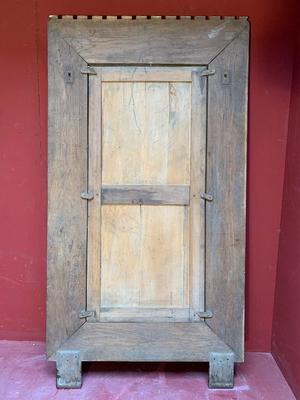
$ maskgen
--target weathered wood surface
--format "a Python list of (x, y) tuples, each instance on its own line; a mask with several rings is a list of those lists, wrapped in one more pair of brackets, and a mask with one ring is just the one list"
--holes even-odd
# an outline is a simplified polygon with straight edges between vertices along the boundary
[(243, 30), (247, 23), (245, 19), (226, 19), (222, 20), (218, 19), (203, 20), (199, 19), (192, 20), (176, 20), (168, 19), (163, 21), (159, 19), (144, 20), (140, 19), (134, 20), (74, 20), (70, 19), (50, 20), (49, 24), (60, 28), (64, 38), (86, 62), (93, 64), (141, 64), (146, 63), (157, 64), (208, 65), (216, 56), (223, 49)]
[[(123, 317), (139, 319), (141, 314), (138, 308), (153, 308), (153, 318), (161, 318), (159, 308), (187, 308), (189, 283), (188, 260), (189, 226), (187, 209), (176, 205), (189, 204), (190, 158), (191, 103), (191, 76), (188, 82), (171, 82), (167, 80), (167, 74), (162, 67), (160, 76), (158, 67), (154, 71), (155, 77), (161, 81), (147, 81), (147, 76), (153, 79), (151, 69), (139, 68), (102, 68), (102, 75), (126, 76), (131, 73), (132, 81), (103, 82), (102, 87), (103, 137), (103, 148), (102, 173), (103, 191), (102, 202), (123, 205), (102, 205), (101, 289), (101, 307), (119, 309), (114, 312), (104, 313), (104, 318), (111, 316), (115, 320), (123, 308)], [(168, 68), (170, 75), (169, 80), (179, 73), (177, 68), (173, 72)], [(124, 205), (133, 203), (148, 205), (135, 207)], [(143, 76), (146, 80), (136, 82)], [(173, 313), (173, 318), (181, 315)], [(193, 69), (189, 68), (190, 77)]]
[(179, 82), (103, 82), (102, 87), (103, 143), (102, 181), (104, 185), (120, 184), (124, 185), (131, 184), (189, 184), (190, 164), (189, 160), (190, 148), (190, 134), (191, 84)]
[(102, 207), (101, 278), (101, 307), (188, 307), (188, 213), (185, 206), (141, 206), (107, 205)]
[(122, 204), (127, 205), (131, 204), (157, 205), (188, 205), (190, 200), (189, 197), (189, 185), (114, 185), (108, 186), (103, 184), (102, 189), (102, 204)]
[(231, 352), (227, 353), (217, 352), (213, 352), (209, 354), (209, 387), (213, 389), (232, 389), (234, 382), (234, 354)]
[[(58, 349), (61, 344), (79, 328), (83, 321), (78, 318), (79, 311), (85, 307), (86, 297), (86, 230), (87, 204), (80, 197), (81, 191), (85, 189), (87, 184), (87, 90), (86, 76), (81, 75), (79, 70), (87, 65), (65, 41), (60, 38), (55, 26), (50, 23), (49, 36), (49, 86), (48, 131), (49, 135), (48, 146), (48, 250), (47, 327), (47, 355), (49, 356)], [(64, 78), (71, 72), (72, 81), (66, 83)]]
[[(149, 307), (156, 308), (157, 319), (161, 318), (160, 307), (173, 309), (165, 314), (165, 318), (182, 319), (181, 313), (175, 312), (175, 308), (187, 308), (189, 280), (188, 263), (189, 230), (188, 210), (177, 205), (189, 205), (190, 157), (191, 104), (191, 72), (200, 68), (187, 67), (183, 71), (160, 68), (163, 82), (147, 81), (147, 76), (154, 73), (156, 78), (160, 79), (159, 68), (149, 69), (142, 67), (130, 68), (96, 67), (97, 75), (90, 76), (90, 82), (97, 82), (90, 89), (90, 120), (93, 125), (90, 129), (90, 169), (97, 166), (89, 175), (90, 184), (89, 188), (97, 195), (97, 184), (101, 192), (102, 214), (94, 216), (89, 227), (91, 231), (88, 248), (92, 252), (88, 259), (94, 260), (92, 265), (88, 260), (88, 308), (98, 311), (100, 307), (116, 308), (115, 312), (105, 313), (106, 318), (112, 315), (113, 321), (123, 311), (122, 321), (126, 315), (131, 319), (136, 313), (136, 318), (140, 319), (141, 313), (133, 309)], [(130, 73), (132, 81), (105, 81), (105, 76), (121, 77)], [(185, 79), (188, 70), (190, 75), (189, 82), (168, 82), (167, 76)], [(89, 209), (100, 209), (100, 204), (97, 198), (94, 206), (95, 197), (89, 204)], [(94, 227), (98, 228), (101, 223), (101, 232), (93, 234)], [(132, 207), (132, 203), (148, 205)], [(104, 320), (101, 316), (96, 315), (96, 319)], [(102, 150), (102, 160), (100, 160), (100, 146)], [(136, 82), (143, 76), (146, 80)], [(102, 143), (99, 139), (102, 128)], [(102, 112), (102, 118), (96, 116)], [(93, 137), (96, 131), (98, 139)]]
[(159, 67), (146, 67), (148, 66), (140, 67), (135, 66), (133, 67), (126, 67), (106, 67), (102, 68), (102, 81), (105, 82), (191, 82), (192, 78), (191, 72), (203, 69), (198, 67), (167, 67), (167, 66), (163, 68)]
[(190, 311), (189, 308), (174, 308), (176, 307), (168, 308), (157, 307), (145, 308), (141, 307), (131, 308), (108, 308), (102, 307), (100, 310), (100, 321), (105, 322), (170, 322), (189, 322), (189, 315)]
[(89, 137), (88, 144), (89, 153), (88, 168), (88, 188), (90, 192), (94, 193), (94, 199), (88, 202), (88, 226), (87, 249), (87, 309), (95, 311), (96, 315), (88, 319), (91, 320), (99, 316), (100, 294), (100, 277), (101, 247), (101, 179), (102, 145), (102, 115), (100, 111), (102, 103), (101, 76), (101, 70), (95, 75), (89, 75), (89, 124), (88, 133)]
[(80, 352), (77, 350), (68, 350), (64, 351), (58, 351), (56, 355), (56, 359), (57, 375), (56, 384), (58, 389), (61, 388), (69, 389), (74, 388), (80, 388), (82, 385), (82, 376), (81, 371), (82, 363), (80, 357)]
[(78, 349), (82, 361), (194, 361), (209, 361), (209, 351), (224, 352), (230, 352), (230, 350), (212, 331), (206, 324), (202, 323), (120, 323), (99, 323), (86, 323), (63, 345), (61, 350), (69, 350)]
[[(235, 352), (235, 361), (243, 361), (245, 212), (246, 102), (248, 21), (216, 18), (208, 21), (143, 20), (50, 20), (49, 73), (49, 196), (47, 350), (50, 359), (54, 359), (56, 349), (69, 350), (78, 349), (83, 360), (174, 361), (209, 361), (209, 352)], [(140, 318), (143, 311), (146, 319), (156, 308), (158, 320), (170, 317), (179, 322), (190, 305), (213, 310), (213, 317), (205, 323), (85, 323), (78, 318), (79, 311), (85, 308), (87, 202), (80, 198), (80, 193), (87, 188), (86, 129), (87, 77), (78, 72), (87, 65), (84, 60), (91, 63), (208, 65), (216, 74), (197, 81), (191, 71), (191, 81), (185, 68), (181, 79), (177, 68), (172, 71), (174, 81), (170, 82), (165, 74), (149, 67), (120, 69), (94, 67), (104, 71), (106, 82), (89, 87), (97, 98), (92, 107), (91, 122), (98, 133), (103, 126), (103, 142), (96, 136), (92, 137), (90, 153), (91, 171), (90, 187), (96, 187), (96, 197), (89, 205), (89, 216), (94, 215), (94, 243), (96, 247), (94, 267), (89, 270), (90, 303), (114, 319), (125, 305), (129, 318)], [(103, 165), (102, 180), (105, 185), (191, 185), (191, 195), (195, 195), (189, 219), (187, 206), (165, 206), (162, 214), (159, 206), (104, 205), (100, 215), (101, 189), (100, 161)], [(203, 200), (196, 200), (203, 183), (205, 137), (193, 136), (196, 125), (204, 129), (204, 110), (192, 94), (200, 90), (203, 103), (205, 90), (203, 84), (208, 79), (208, 106), (206, 191), (214, 196), (214, 200), (206, 204), (206, 300), (204, 305), (201, 285), (203, 244), (190, 241), (189, 234), (202, 239)], [(117, 281), (129, 282), (129, 292), (120, 284), (120, 299), (114, 295), (115, 277), (112, 270), (122, 271)], [(106, 263), (107, 285), (100, 281), (100, 255)], [(190, 164), (200, 165), (201, 174), (191, 171)], [(100, 223), (105, 231), (106, 243), (101, 242)], [(141, 273), (141, 260), (146, 260), (146, 274)], [(196, 267), (188, 268), (190, 254)], [(130, 288), (132, 271), (137, 277)], [(153, 208), (152, 215), (147, 214), (146, 208)], [(197, 220), (201, 225), (195, 226), (190, 222)], [(133, 262), (128, 264), (128, 252)], [(196, 149), (203, 155), (198, 159)], [(101, 147), (103, 159), (99, 158)]]
[(218, 336), (233, 349), (239, 361), (243, 360), (244, 352), (244, 284), (245, 262), (245, 228), (246, 194), (245, 188), (246, 178), (246, 145), (247, 107), (248, 41), (248, 31), (246, 30), (234, 41), (211, 63), (210, 68), (216, 69), (216, 75), (209, 77), (208, 108), (207, 191), (214, 195), (214, 201), (206, 203), (206, 297), (207, 307), (214, 312), (214, 317), (206, 322)]
[(201, 71), (192, 73), (193, 80), (192, 85), (191, 142), (191, 169), (190, 206), (190, 273), (190, 316), (191, 320), (198, 320), (198, 315), (194, 313), (204, 311), (205, 262), (205, 203), (201, 198), (201, 194), (205, 191), (206, 177), (205, 173), (206, 165), (206, 123), (207, 117), (206, 113), (207, 91), (207, 77), (201, 77)]

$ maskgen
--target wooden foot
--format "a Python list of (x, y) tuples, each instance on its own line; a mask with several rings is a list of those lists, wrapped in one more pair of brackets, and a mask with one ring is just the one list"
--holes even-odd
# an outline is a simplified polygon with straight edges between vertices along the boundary
[(213, 352), (209, 354), (209, 388), (226, 388), (228, 389), (233, 388), (234, 366), (234, 353), (221, 353)]
[(56, 357), (57, 377), (56, 382), (57, 388), (80, 388), (82, 385), (81, 367), (80, 352), (78, 351), (67, 350), (63, 351), (59, 351), (56, 353)]

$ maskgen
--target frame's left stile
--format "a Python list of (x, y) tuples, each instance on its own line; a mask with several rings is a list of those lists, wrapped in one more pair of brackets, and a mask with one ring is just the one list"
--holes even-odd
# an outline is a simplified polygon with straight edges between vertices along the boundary
[(101, 111), (102, 103), (102, 93), (101, 68), (97, 68), (95, 74), (91, 74), (88, 78), (89, 82), (89, 113), (88, 118), (89, 122), (88, 127), (88, 152), (89, 156), (88, 167), (88, 187), (89, 191), (93, 197), (93, 201), (88, 201), (87, 260), (87, 310), (92, 312), (93, 316), (89, 317), (87, 321), (92, 321), (99, 320), (101, 284), (100, 275), (101, 243), (101, 173), (102, 137), (102, 115)]
[(81, 327), (85, 320), (79, 318), (80, 311), (86, 307), (86, 240), (87, 218), (87, 203), (81, 199), (80, 194), (87, 187), (87, 77), (80, 73), (81, 68), (86, 67), (86, 63), (62, 37), (59, 26), (49, 23), (48, 72), (49, 76), (48, 87), (49, 96), (48, 109), (48, 254), (47, 303), (47, 356), (52, 356), (68, 338)]

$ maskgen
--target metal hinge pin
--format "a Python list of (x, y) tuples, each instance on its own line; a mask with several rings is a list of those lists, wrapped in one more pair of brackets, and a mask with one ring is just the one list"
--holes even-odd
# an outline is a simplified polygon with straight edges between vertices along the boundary
[(81, 74), (93, 75), (97, 75), (97, 73), (95, 69), (92, 67), (89, 66), (82, 68), (80, 72), (81, 72)]
[(196, 314), (197, 314), (199, 318), (203, 318), (205, 319), (214, 317), (213, 316), (213, 315), (212, 311), (208, 310), (206, 311), (200, 312), (196, 312)]
[(207, 69), (207, 70), (202, 71), (200, 75), (200, 76), (204, 77), (206, 76), (210, 76), (215, 74), (215, 70), (213, 69), (209, 70), (211, 69)]
[(94, 310), (81, 310), (79, 314), (79, 318), (82, 319), (82, 318), (95, 317), (96, 313)]
[(210, 194), (206, 193), (202, 193), (200, 197), (202, 198), (200, 199), (203, 199), (207, 201), (213, 201), (213, 196)]
[(94, 193), (92, 192), (82, 192), (81, 194), (81, 198), (85, 200), (92, 200), (94, 197)]

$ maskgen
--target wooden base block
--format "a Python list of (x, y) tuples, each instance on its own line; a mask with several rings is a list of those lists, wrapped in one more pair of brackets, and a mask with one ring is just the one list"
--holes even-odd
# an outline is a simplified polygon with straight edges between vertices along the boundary
[(65, 350), (61, 351), (58, 351), (56, 355), (57, 377), (57, 388), (81, 388), (82, 384), (81, 367), (80, 352), (71, 350)]
[(221, 353), (213, 352), (209, 354), (209, 388), (223, 388), (228, 389), (233, 388), (234, 370), (234, 353)]

